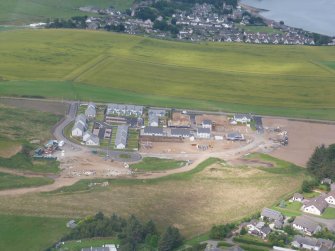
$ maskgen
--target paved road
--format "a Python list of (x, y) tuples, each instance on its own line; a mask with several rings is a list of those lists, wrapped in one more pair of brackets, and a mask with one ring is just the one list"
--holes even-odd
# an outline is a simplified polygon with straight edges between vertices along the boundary
[(326, 219), (310, 215), (305, 214), (301, 217), (303, 217), (315, 222), (326, 226), (329, 230), (334, 231), (335, 231), (335, 219)]

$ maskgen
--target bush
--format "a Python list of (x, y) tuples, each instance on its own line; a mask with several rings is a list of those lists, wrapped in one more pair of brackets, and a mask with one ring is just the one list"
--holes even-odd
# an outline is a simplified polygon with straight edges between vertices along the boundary
[(231, 231), (235, 228), (235, 224), (227, 224), (225, 225), (214, 225), (210, 231), (210, 233), (209, 235), (211, 239), (214, 239), (221, 240), (229, 236), (231, 236)]

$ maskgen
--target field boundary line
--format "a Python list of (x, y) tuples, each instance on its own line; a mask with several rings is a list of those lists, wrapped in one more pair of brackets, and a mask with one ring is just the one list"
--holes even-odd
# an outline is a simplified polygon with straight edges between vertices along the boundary
[(107, 54), (102, 54), (96, 57), (84, 64), (75, 69), (64, 77), (64, 80), (75, 81), (88, 71), (96, 66), (100, 64), (104, 61), (109, 58), (109, 55)]

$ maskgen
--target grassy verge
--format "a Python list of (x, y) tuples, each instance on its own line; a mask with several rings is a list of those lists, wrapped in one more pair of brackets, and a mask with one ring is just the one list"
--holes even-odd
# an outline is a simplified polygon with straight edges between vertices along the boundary
[(158, 171), (174, 169), (179, 168), (185, 166), (186, 162), (184, 161), (180, 161), (169, 159), (165, 159), (149, 157), (144, 157), (141, 162), (134, 164), (130, 165), (130, 166), (133, 170), (142, 171)]
[(302, 212), (300, 210), (302, 203), (298, 202), (290, 202), (286, 203), (286, 208), (282, 208), (278, 206), (274, 206), (273, 209), (279, 211), (284, 215), (288, 217), (297, 216), (303, 215), (302, 214)]
[(67, 232), (66, 225), (67, 220), (63, 218), (36, 217), (28, 216), (0, 215), (0, 237), (0, 250), (20, 251), (24, 250), (27, 251), (31, 251), (44, 250), (54, 243), (60, 238)]
[(328, 209), (327, 207), (321, 217), (327, 219), (335, 219), (335, 208), (328, 207)]
[(54, 183), (53, 182), (53, 180), (48, 178), (38, 177), (31, 177), (31, 178), (3, 173), (0, 172), (0, 190), (12, 189), (16, 188), (31, 187), (35, 187), (50, 184)]

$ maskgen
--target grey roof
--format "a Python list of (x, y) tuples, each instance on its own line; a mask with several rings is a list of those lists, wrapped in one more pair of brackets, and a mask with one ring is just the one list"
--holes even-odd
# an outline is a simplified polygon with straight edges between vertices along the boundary
[(85, 115), (88, 116), (94, 116), (95, 118), (96, 114), (96, 107), (94, 103), (89, 103), (87, 109), (85, 111)]
[(304, 196), (303, 195), (299, 193), (295, 193), (293, 196), (294, 198), (298, 198), (302, 200), (303, 198), (304, 200)]
[(226, 137), (228, 138), (226, 139), (242, 139), (243, 137), (241, 133), (237, 132), (229, 132), (231, 133), (227, 133)]
[(80, 123), (76, 122), (73, 127), (72, 130), (78, 129), (82, 131), (86, 130), (85, 129), (84, 125), (83, 124), (79, 122)]
[(148, 126), (144, 128), (144, 134), (156, 134), (163, 135), (163, 128), (158, 127), (154, 127)]
[(159, 120), (159, 119), (157, 115), (155, 114), (149, 114), (149, 125), (153, 124), (151, 123), (156, 123), (158, 126)]
[(283, 220), (283, 215), (279, 212), (275, 210), (267, 208), (264, 208), (261, 213), (261, 216), (266, 217), (273, 220)]
[(318, 241), (319, 242), (321, 246), (331, 249), (334, 247), (334, 241), (326, 239), (323, 239), (319, 238)]
[(100, 140), (98, 136), (91, 134), (87, 140), (86, 142), (90, 140), (97, 144), (101, 143), (100, 142)]
[(75, 122), (80, 121), (82, 121), (86, 123), (87, 119), (85, 115), (84, 114), (81, 114), (77, 115), (77, 116), (75, 120)]
[(230, 251), (243, 251), (245, 250), (238, 246), (232, 246), (234, 247), (230, 247), (225, 250)]
[(212, 121), (210, 120), (203, 120), (202, 123), (204, 125), (212, 125)]
[(235, 114), (234, 117), (236, 119), (241, 119), (245, 118), (250, 119), (252, 118), (251, 114)]
[(152, 115), (161, 116), (165, 116), (166, 114), (166, 110), (160, 109), (149, 109), (148, 112), (149, 116)]
[(322, 178), (322, 183), (331, 184), (332, 182), (333, 181), (329, 178), (324, 178), (323, 180)]
[(320, 195), (322, 196), (317, 197), (313, 199), (312, 199), (306, 203), (305, 202), (305, 207), (308, 207), (313, 205), (321, 212), (323, 212), (328, 206), (327, 202), (325, 200), (325, 196), (324, 196)]
[(298, 226), (300, 226), (307, 229), (308, 232), (313, 233), (316, 231), (319, 226), (320, 225), (306, 218), (301, 216), (297, 216), (292, 224), (294, 224)]
[(200, 134), (200, 133), (203, 134), (210, 134), (211, 132), (210, 128), (197, 128), (197, 133)]
[(88, 248), (82, 248), (81, 251), (108, 251), (110, 250), (109, 247), (92, 247)]
[(267, 235), (271, 232), (271, 228), (267, 226), (264, 226), (259, 230), (266, 235)]
[(107, 107), (107, 113), (111, 113), (115, 112), (119, 111), (118, 112), (126, 114), (132, 113), (136, 113), (141, 114), (143, 113), (143, 106), (130, 105), (116, 104), (108, 104)]
[(171, 135), (174, 136), (182, 136), (186, 137), (184, 136), (189, 137), (190, 135), (190, 130), (185, 128), (172, 128), (171, 131)]
[(303, 244), (313, 246), (317, 246), (318, 244), (318, 239), (309, 237), (305, 237), (298, 235), (296, 236), (295, 236), (293, 241), (298, 242), (296, 243)]
[(117, 145), (122, 144), (125, 146), (126, 146), (128, 135), (128, 126), (126, 125), (119, 125), (117, 129), (117, 131), (115, 141), (115, 146), (119, 146)]
[(284, 223), (282, 222), (284, 221), (279, 220), (275, 220), (274, 224), (275, 228), (279, 228), (278, 229), (282, 228)]

